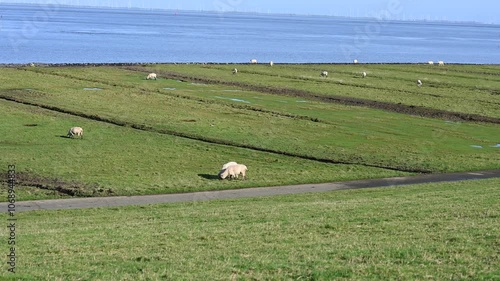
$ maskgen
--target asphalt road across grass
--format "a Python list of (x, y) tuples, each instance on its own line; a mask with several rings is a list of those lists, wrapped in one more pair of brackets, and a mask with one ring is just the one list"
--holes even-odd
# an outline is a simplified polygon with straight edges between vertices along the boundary
[[(308, 193), (313, 192), (324, 192), (338, 190), (370, 188), (376, 188), (392, 186), (401, 186), (413, 184), (417, 184), (460, 181), (465, 180), (476, 180), (500, 177), (500, 170), (493, 170), (489, 171), (463, 172), (458, 173), (436, 174), (428, 174), (415, 176), (365, 180), (359, 180), (344, 182), (316, 184), (310, 184), (256, 188), (251, 188), (234, 190), (212, 191), (178, 194), (153, 195), (141, 196), (130, 196), (87, 198), (28, 201), (16, 202), (16, 212), (43, 210), (54, 210), (75, 209), (124, 206), (199, 201), (230, 199), (267, 196)], [(8, 203), (0, 203), (0, 210), (6, 210)]]

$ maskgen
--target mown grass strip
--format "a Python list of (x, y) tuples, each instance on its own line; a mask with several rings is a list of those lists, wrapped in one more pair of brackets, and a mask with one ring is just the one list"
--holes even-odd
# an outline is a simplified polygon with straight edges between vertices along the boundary
[(333, 164), (352, 165), (357, 165), (375, 168), (380, 168), (390, 170), (414, 173), (431, 173), (433, 170), (419, 168), (401, 167), (386, 166), (369, 164), (364, 161), (362, 157), (350, 157), (357, 160), (351, 162), (343, 161), (337, 161), (330, 159), (278, 150), (270, 149), (247, 144), (243, 144), (227, 140), (212, 138), (176, 131), (165, 129), (160, 129), (149, 126), (145, 124), (137, 124), (125, 121), (109, 118), (102, 117), (98, 115), (90, 114), (68, 110), (58, 107), (22, 100), (11, 96), (7, 96), (0, 94), (0, 98), (9, 101), (31, 106), (34, 106), (53, 111), (67, 114), (105, 123), (126, 127), (130, 127), (137, 130), (153, 132), (199, 141), (211, 144), (217, 144), (246, 149), (292, 157), (296, 157), (301, 159)]
[(184, 79), (193, 82), (199, 82), (211, 84), (216, 84), (239, 87), (254, 91), (279, 95), (297, 97), (325, 102), (336, 103), (352, 106), (359, 106), (382, 110), (397, 113), (432, 118), (436, 118), (453, 121), (480, 122), (496, 124), (500, 124), (500, 118), (458, 112), (454, 112), (430, 108), (426, 107), (409, 105), (357, 98), (343, 96), (327, 95), (322, 95), (312, 92), (290, 88), (281, 88), (270, 86), (253, 85), (242, 82), (235, 82), (209, 78), (198, 76), (193, 76), (171, 71), (159, 71), (147, 67), (133, 66), (127, 66), (123, 69), (145, 72), (149, 72), (156, 71), (162, 77), (170, 79)]
[[(47, 72), (40, 69), (34, 69), (18, 68), (18, 70), (29, 71), (45, 75), (49, 75), (57, 77), (62, 77), (74, 80), (83, 81), (102, 84), (107, 85), (114, 87), (133, 88), (139, 91), (144, 92), (151, 92), (153, 91), (160, 94), (195, 101), (206, 103), (215, 103), (215, 101), (209, 99), (198, 97), (191, 96), (183, 94), (177, 94), (173, 92), (169, 93), (169, 92), (162, 91), (159, 89), (153, 90), (135, 85), (132, 86), (128, 84), (121, 83), (116, 81), (110, 82), (103, 79), (91, 79), (65, 73), (61, 73)], [(316, 122), (329, 123), (324, 120), (321, 120), (315, 117), (293, 114), (272, 110), (268, 110), (261, 108), (249, 105), (241, 105), (230, 103), (218, 101), (217, 104), (221, 104), (231, 108), (247, 110), (257, 112), (268, 113), (274, 115), (295, 119), (306, 120)]]
[[(287, 65), (272, 67), (261, 65), (236, 65), (232, 66), (194, 65), (190, 66), (176, 65), (153, 65), (149, 67), (160, 70), (180, 72), (185, 74), (237, 82), (282, 88), (292, 88), (322, 95), (336, 95), (408, 105), (421, 106), (441, 110), (474, 114), (498, 118), (500, 114), (497, 105), (500, 101), (493, 91), (500, 87), (500, 82), (484, 80), (479, 76), (467, 80), (458, 78), (437, 72), (420, 73), (411, 71), (417, 65), (388, 65), (389, 69), (384, 69), (384, 65), (376, 65), (377, 68), (372, 69), (373, 65), (321, 65), (322, 70), (328, 70), (331, 74), (328, 78), (320, 79), (319, 71), (309, 68), (317, 68), (319, 65)], [(244, 75), (231, 75), (230, 67), (237, 67)], [(275, 73), (288, 76), (293, 75), (296, 79), (273, 77)], [(419, 88), (415, 85), (418, 78), (425, 82), (423, 87)], [(365, 71), (369, 74), (367, 79), (361, 78), (361, 71)], [(265, 73), (265, 75), (249, 74), (256, 71)], [(359, 87), (350, 86), (346, 84), (355, 84)], [(480, 88), (488, 88), (481, 92)], [(380, 89), (368, 88), (375, 86)], [(346, 75), (342, 72), (350, 72)], [(444, 85), (451, 82), (451, 85)]]
[[(110, 196), (144, 195), (232, 189), (265, 186), (273, 186), (342, 181), (369, 178), (380, 178), (409, 175), (408, 173), (385, 170), (354, 165), (337, 165), (222, 145), (213, 144), (110, 124), (0, 99), (0, 149), (2, 153), (0, 160), (0, 176), (6, 172), (7, 165), (15, 164), (20, 177), (16, 190), (17, 200), (32, 200), (56, 198), (66, 198), (70, 195), (79, 197), (96, 196)], [(221, 181), (216, 177), (222, 164), (229, 161), (235, 161), (246, 164), (250, 169), (245, 180)], [(66, 137), (67, 129), (76, 124), (83, 127), (85, 131), (85, 139), (71, 139)], [(7, 195), (6, 182), (0, 180), (0, 201), (6, 201)]]
[[(172, 79), (161, 79), (157, 81), (146, 81), (144, 73), (107, 67), (87, 68), (44, 68), (37, 71), (2, 71), (6, 80), (3, 89), (16, 86), (24, 90), (15, 94), (6, 92), (5, 95), (29, 101), (113, 119), (126, 121), (132, 124), (143, 124), (158, 129), (163, 129), (217, 139), (229, 140), (235, 143), (260, 147), (343, 162), (362, 161), (380, 166), (419, 168), (441, 172), (493, 169), (497, 167), (498, 150), (492, 147), (497, 143), (495, 125), (453, 122), (406, 116), (365, 108), (310, 101), (302, 99), (262, 94), (250, 91), (227, 93), (222, 91), (235, 88), (183, 82)], [(236, 109), (214, 95), (251, 101), (253, 105), (267, 110), (261, 112)], [(97, 81), (103, 80), (120, 86), (107, 86), (98, 82), (88, 82), (56, 75), (47, 75), (42, 72), (62, 74)], [(305, 122), (300, 119), (281, 118), (289, 113), (318, 118), (321, 122)], [(102, 91), (94, 92), (84, 91), (85, 87), (102, 87)], [(267, 109), (284, 113), (280, 115), (271, 114)], [(162, 90), (166, 87), (176, 87), (176, 91)], [(26, 79), (19, 81), (15, 78), (22, 74)], [(176, 97), (177, 94), (192, 97), (184, 99)]]

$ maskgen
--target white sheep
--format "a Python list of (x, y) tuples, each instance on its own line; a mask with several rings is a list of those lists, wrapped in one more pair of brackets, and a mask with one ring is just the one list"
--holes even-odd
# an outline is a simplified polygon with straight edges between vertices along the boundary
[(74, 135), (80, 136), (83, 140), (83, 129), (80, 127), (73, 127), (71, 128), (70, 128), (68, 132), (67, 137), (72, 138), (73, 138)]
[(237, 68), (235, 68), (232, 70), (232, 74), (237, 74), (238, 72)]
[(444, 61), (438, 61), (438, 65), (442, 66), (445, 65)]
[(250, 63), (255, 64), (257, 64), (257, 60), (256, 59), (252, 59), (250, 62)]
[(234, 165), (238, 165), (238, 163), (236, 162), (229, 162), (227, 163), (222, 166), (222, 170), (223, 170), (229, 167), (230, 166)]
[(358, 64), (358, 60), (356, 59), (354, 59), (353, 62), (354, 64)]
[(224, 179), (228, 177), (232, 179), (238, 178), (240, 174), (245, 178), (246, 176), (246, 172), (248, 169), (245, 165), (239, 164), (235, 165), (228, 166), (225, 170), (223, 170), (221, 174), (220, 172), (219, 178), (221, 179)]
[(328, 77), (328, 71), (322, 71), (321, 74), (322, 77)]
[(273, 61), (270, 61), (269, 65), (272, 67), (274, 65)]
[(225, 164), (224, 164), (221, 169), (219, 173), (218, 172), (218, 176), (221, 180), (222, 178), (221, 176), (229, 166), (238, 165), (236, 162), (229, 162)]
[(157, 80), (157, 74), (155, 73), (152, 73), (148, 74), (148, 75), (146, 79), (149, 80), (153, 80), (151, 79)]
[(428, 61), (429, 66), (430, 65), (434, 65), (434, 62), (432, 61)]
[(417, 80), (417, 86), (420, 87), (422, 86), (422, 81), (421, 80)]
[(362, 77), (365, 78), (366, 78), (367, 74), (366, 72), (362, 72)]

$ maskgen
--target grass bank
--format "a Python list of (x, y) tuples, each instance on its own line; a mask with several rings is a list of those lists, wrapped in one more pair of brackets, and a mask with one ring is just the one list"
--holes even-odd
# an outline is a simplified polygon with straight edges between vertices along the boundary
[[(18, 200), (53, 198), (72, 196), (100, 196), (154, 194), (237, 188), (313, 182), (325, 182), (363, 178), (385, 177), (409, 174), (406, 173), (356, 165), (335, 165), (223, 145), (218, 145), (152, 132), (104, 123), (33, 107), (0, 100), (0, 143), (2, 154), (0, 161), (0, 167), (6, 171), (8, 164), (15, 164), (18, 175)], [(221, 181), (217, 179), (217, 174), (222, 164), (229, 161), (236, 161), (247, 164), (249, 168), (248, 179), (244, 181)], [(67, 129), (78, 124), (84, 128), (84, 140), (66, 138)], [(0, 192), (0, 200), (5, 202), (7, 189), (3, 187)], [(7, 176), (2, 173), (2, 186), (6, 187)]]
[[(79, 280), (83, 279), (102, 280), (237, 280), (367, 280), (496, 280), (500, 278), (498, 248), (500, 244), (498, 199), (500, 179), (420, 185), (392, 188), (357, 190), (266, 198), (159, 205), (152, 206), (64, 211), (25, 212), (17, 215), (20, 234), (18, 238), (18, 255), (23, 257), (17, 264), (18, 274), (10, 280)], [(6, 219), (6, 214), (0, 214), (0, 218)], [(6, 239), (2, 231), (0, 239)]]
[[(149, 194), (319, 182), (404, 175), (417, 172), (443, 172), (500, 169), (500, 125), (490, 122), (473, 122), (424, 117), (361, 106), (355, 106), (320, 100), (306, 96), (296, 97), (265, 91), (266, 87), (288, 88), (326, 96), (347, 86), (357, 98), (369, 99), (408, 106), (422, 106), (432, 111), (451, 109), (446, 99), (454, 99), (460, 114), (478, 114), (490, 118), (497, 118), (496, 66), (458, 66), (434, 67), (419, 65), (277, 65), (273, 68), (263, 65), (236, 65), (240, 70), (237, 76), (230, 73), (233, 65), (148, 65), (137, 68), (114, 66), (34, 67), (0, 68), (0, 147), (3, 156), (0, 160), (0, 173), (5, 173), (8, 164), (17, 164), (25, 190), (24, 199), (66, 196), (89, 196)], [(220, 166), (227, 161), (243, 162), (249, 166), (249, 181), (222, 182), (214, 179)], [(426, 83), (420, 88), (411, 83), (413, 73), (451, 80), (438, 84)], [(165, 79), (161, 74), (158, 81), (146, 81), (146, 70), (177, 74), (194, 80)], [(84, 126), (85, 140), (69, 140), (63, 137), (71, 126)], [(324, 67), (331, 68), (331, 77), (324, 79), (315, 74)], [(370, 69), (369, 76), (365, 79), (354, 76), (363, 66)], [(367, 95), (371, 90), (383, 91), (383, 99)], [(428, 104), (422, 93), (437, 97)], [(212, 84), (199, 83), (207, 78), (219, 79)], [(477, 95), (472, 92), (473, 84), (479, 91)], [(475, 107), (485, 110), (476, 113)], [(401, 97), (412, 97), (402, 102)], [(483, 106), (488, 96), (488, 106)]]

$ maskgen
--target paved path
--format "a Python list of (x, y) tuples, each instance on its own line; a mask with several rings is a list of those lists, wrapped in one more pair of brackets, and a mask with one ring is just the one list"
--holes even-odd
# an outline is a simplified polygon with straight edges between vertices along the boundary
[[(402, 177), (367, 180), (360, 180), (334, 183), (310, 184), (256, 188), (250, 188), (234, 190), (212, 191), (178, 194), (135, 196), (105, 197), (46, 200), (16, 202), (15, 210), (18, 212), (40, 210), (52, 210), (75, 209), (103, 207), (109, 207), (166, 203), (200, 201), (254, 197), (294, 194), (317, 192), (324, 192), (337, 190), (371, 188), (393, 186), (401, 186), (413, 184), (448, 182), (467, 180), (474, 180), (500, 177), (500, 170), (494, 170), (490, 171), (486, 171), (440, 174), (430, 174), (407, 177)], [(7, 207), (8, 203), (0, 203), (0, 212), (7, 211)]]

